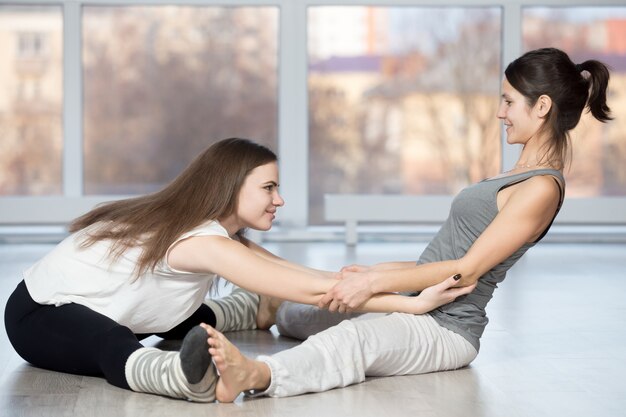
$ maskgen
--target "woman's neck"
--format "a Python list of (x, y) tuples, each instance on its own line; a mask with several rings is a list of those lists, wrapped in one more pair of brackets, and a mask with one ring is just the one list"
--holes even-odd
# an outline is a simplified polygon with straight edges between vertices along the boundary
[(555, 168), (553, 161), (546, 160), (546, 151), (549, 139), (544, 137), (533, 137), (525, 144), (515, 165), (511, 170), (524, 170), (544, 168)]
[(234, 213), (233, 215), (228, 216), (217, 220), (220, 224), (227, 232), (229, 236), (233, 237), (236, 233), (241, 228), (236, 220)]

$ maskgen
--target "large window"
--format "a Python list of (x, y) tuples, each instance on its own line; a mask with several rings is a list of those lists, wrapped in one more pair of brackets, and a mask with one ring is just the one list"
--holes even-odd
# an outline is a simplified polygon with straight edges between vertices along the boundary
[(228, 137), (244, 137), (253, 139), (277, 149), (277, 77), (278, 7), (204, 7), (182, 6), (110, 7), (88, 6), (83, 8), (84, 139), (84, 194), (130, 194), (150, 192), (160, 188), (178, 174), (200, 151), (213, 142)]
[(581, 63), (588, 59), (596, 59), (607, 63), (611, 70), (610, 89), (608, 99), (608, 104), (616, 119), (606, 124), (599, 123), (588, 113), (584, 114), (580, 123), (572, 134), (573, 156), (571, 170), (566, 173), (568, 183), (567, 194), (573, 197), (626, 196), (626, 119), (622, 116), (626, 114), (626, 7), (561, 7), (557, 8), (535, 7), (524, 8), (523, 19), (523, 33), (524, 49), (529, 50), (550, 46), (559, 48), (567, 52), (575, 63)]
[(62, 9), (58, 6), (24, 6), (0, 5), (0, 115), (0, 196), (59, 195), (62, 191), (62, 91), (63, 87), (62, 72), (63, 49), (62, 34)]
[(0, 0), (0, 227), (29, 224), (64, 224), (101, 202), (157, 190), (174, 178), (203, 148), (225, 137), (247, 137), (268, 145), (278, 152), (281, 172), (281, 191), (287, 204), (279, 210), (277, 236), (335, 236), (328, 228), (307, 227), (328, 224), (324, 217), (324, 194), (368, 194), (372, 203), (386, 208), (390, 197), (409, 212), (405, 217), (420, 224), (443, 222), (454, 195), (465, 185), (510, 168), (520, 155), (518, 146), (506, 146), (501, 123), (496, 117), (504, 65), (531, 49), (553, 45), (567, 51), (577, 63), (594, 57), (612, 66), (609, 101), (616, 120), (600, 125), (586, 114), (572, 136), (574, 153), (571, 171), (566, 172), (568, 197), (556, 222), (570, 224), (626, 224), (626, 57), (626, 7), (623, 0), (603, 0), (603, 6), (560, 0), (481, 1), (429, 0), (149, 0)]
[(359, 6), (351, 7), (324, 6), (308, 8), (308, 63), (310, 178), (310, 219), (313, 224), (322, 222), (323, 198), (324, 193), (431, 194), (450, 195), (470, 183), (497, 173), (500, 167), (500, 124), (496, 117), (501, 73), (501, 9), (497, 7), (482, 8), (370, 7)]

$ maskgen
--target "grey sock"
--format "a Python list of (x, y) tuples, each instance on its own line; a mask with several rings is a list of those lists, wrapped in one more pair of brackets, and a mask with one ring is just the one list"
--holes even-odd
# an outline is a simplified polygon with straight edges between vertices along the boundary
[[(180, 352), (167, 352), (151, 347), (139, 348), (129, 356), (124, 371), (128, 385), (132, 391), (163, 395), (174, 398), (179, 398), (199, 402), (210, 402), (215, 401), (215, 388), (217, 384), (218, 376), (213, 364), (209, 359), (209, 366), (205, 368), (204, 373), (198, 382), (196, 373), (192, 372), (189, 376), (185, 374), (181, 361)], [(195, 352), (186, 354), (188, 366), (202, 356), (211, 358), (207, 350), (202, 354), (202, 346), (197, 343), (191, 343), (186, 346), (196, 345)], [(198, 333), (194, 332), (193, 340), (199, 340)], [(196, 383), (191, 383), (190, 379), (196, 379)], [(187, 352), (194, 350), (187, 347)]]
[(217, 299), (205, 299), (204, 303), (212, 309), (216, 317), (216, 330), (223, 332), (246, 330), (253, 330), (257, 328), (256, 323), (256, 319), (260, 297), (256, 294), (235, 286), (231, 293), (224, 297)]

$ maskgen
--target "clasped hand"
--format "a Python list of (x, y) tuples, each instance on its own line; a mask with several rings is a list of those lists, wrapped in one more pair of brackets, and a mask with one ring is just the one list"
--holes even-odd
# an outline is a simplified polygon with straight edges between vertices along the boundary
[(340, 280), (333, 288), (324, 295), (318, 304), (319, 308), (327, 308), (332, 312), (336, 311), (342, 313), (353, 311), (372, 297), (375, 294), (371, 288), (371, 283), (369, 275), (371, 271), (369, 267), (358, 265), (351, 265), (342, 268), (337, 275)]

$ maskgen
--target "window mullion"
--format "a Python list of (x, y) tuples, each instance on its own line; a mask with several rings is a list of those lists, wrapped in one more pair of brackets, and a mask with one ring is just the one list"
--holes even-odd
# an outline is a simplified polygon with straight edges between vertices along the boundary
[(83, 193), (83, 164), (82, 141), (82, 103), (81, 38), (81, 4), (76, 2), (64, 2), (63, 40), (64, 47), (63, 70), (63, 93), (64, 98), (63, 115), (63, 130), (64, 134), (63, 153), (63, 193), (65, 197), (80, 197)]
[[(502, 74), (508, 64), (521, 55), (522, 49), (521, 5), (518, 3), (508, 3), (503, 5), (503, 22), (502, 26), (503, 30), (502, 69)], [(507, 170), (515, 164), (521, 151), (521, 146), (511, 146), (506, 143), (506, 132), (501, 128), (502, 148), (502, 157), (501, 166), (502, 170)]]
[(306, 5), (290, 1), (286, 1), (282, 4), (280, 16), (279, 63), (279, 143), (281, 178), (281, 190), (287, 202), (286, 206), (281, 209), (281, 224), (288, 227), (305, 227), (308, 222), (308, 144), (307, 85), (307, 71), (306, 66), (307, 60)]

